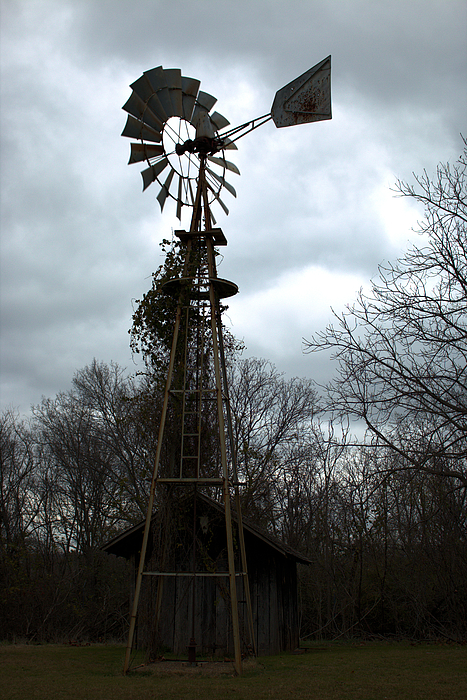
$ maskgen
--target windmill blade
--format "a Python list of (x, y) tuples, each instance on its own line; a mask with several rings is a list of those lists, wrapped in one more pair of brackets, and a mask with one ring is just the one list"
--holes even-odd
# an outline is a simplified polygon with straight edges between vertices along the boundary
[(169, 195), (169, 191), (170, 187), (175, 171), (172, 166), (169, 174), (160, 191), (156, 199), (160, 202), (161, 212), (163, 211), (164, 205)]
[(224, 138), (223, 141), (222, 149), (225, 150), (238, 150), (238, 148), (234, 142), (230, 139), (228, 138)]
[(146, 75), (143, 74), (139, 79), (130, 85), (130, 86), (134, 91), (151, 110), (161, 122), (165, 122), (167, 119), (167, 115), (161, 103), (148, 80)]
[(190, 122), (200, 85), (200, 81), (192, 78), (182, 76), (182, 90), (183, 96), (182, 100), (183, 108), (183, 118)]
[(130, 86), (135, 93), (145, 102), (149, 99), (154, 92), (151, 87), (145, 75), (144, 74), (130, 85)]
[(169, 163), (168, 158), (163, 158), (157, 163), (153, 165), (141, 172), (143, 180), (143, 191), (153, 182), (157, 179), (158, 175), (164, 170)]
[(217, 131), (219, 131), (229, 125), (230, 125), (230, 122), (222, 115), (216, 111), (211, 115), (210, 116), (211, 121), (213, 122), (215, 126)]
[(164, 71), (162, 67), (158, 67), (144, 72), (144, 73), (162, 105), (168, 119), (169, 118), (176, 115), (175, 114), (173, 105)]
[(217, 101), (217, 98), (203, 91), (199, 91), (197, 99), (197, 102), (209, 112)]
[(150, 144), (138, 143), (131, 143), (131, 154), (129, 159), (128, 164), (139, 162), (153, 158), (155, 158), (163, 154), (164, 150), (163, 146), (154, 145)]
[(229, 210), (222, 200), (220, 198), (218, 193), (207, 183), (207, 187), (211, 192), (216, 200), (219, 204), (227, 216), (229, 214)]
[(147, 103), (140, 98), (137, 93), (133, 91), (129, 99), (122, 108), (124, 110), (135, 117), (139, 119), (153, 128), (158, 131), (162, 131), (163, 127), (163, 122), (152, 112)]
[(217, 99), (211, 95), (199, 90), (196, 102), (192, 117), (192, 123), (196, 124), (200, 117), (200, 114), (204, 114), (208, 113), (217, 101)]
[(196, 101), (196, 97), (191, 95), (183, 94), (182, 102), (183, 114), (183, 118), (189, 122), (191, 122), (192, 118), (193, 111)]
[(173, 107), (174, 115), (179, 117), (183, 117), (182, 94), (182, 78), (180, 69), (166, 69), (164, 71)]
[(140, 140), (157, 142), (158, 143), (162, 141), (162, 136), (160, 132), (153, 129), (129, 114), (124, 130), (123, 129), (122, 136)]
[(218, 175), (209, 168), (206, 167), (206, 171), (235, 197), (237, 196), (236, 191), (233, 186), (229, 183), (222, 177)]
[(168, 117), (158, 97), (145, 74), (144, 74), (130, 86), (157, 117), (161, 122), (165, 122)]
[(194, 205), (195, 203), (195, 199), (192, 187), (191, 180), (188, 180), (188, 185), (191, 201), (191, 205)]
[(208, 156), (207, 159), (211, 162), (239, 175), (240, 175), (240, 171), (235, 164), (222, 158), (212, 156)]
[(176, 215), (180, 222), (181, 220), (181, 210), (183, 205), (182, 198), (182, 190), (183, 182), (182, 177), (179, 176), (178, 191), (177, 200)]
[(328, 57), (313, 67), (277, 92), (271, 110), (271, 116), (276, 126), (281, 127), (317, 121), (324, 120), (332, 118), (331, 107), (331, 56)]

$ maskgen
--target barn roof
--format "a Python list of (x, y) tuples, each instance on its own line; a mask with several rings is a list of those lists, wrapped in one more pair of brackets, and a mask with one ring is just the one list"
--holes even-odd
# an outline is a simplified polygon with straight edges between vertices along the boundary
[[(100, 547), (108, 553), (128, 558), (140, 549), (145, 525), (145, 519), (137, 524), (125, 530)], [(299, 563), (306, 564), (312, 563), (312, 560), (291, 547), (290, 547), (271, 535), (266, 531), (251, 522), (246, 517), (242, 518), (244, 531), (248, 532), (254, 537), (260, 540), (284, 556), (292, 559)], [(224, 506), (204, 494), (198, 493), (197, 497), (211, 507), (219, 512), (223, 514), (224, 510)], [(236, 512), (232, 509), (232, 519), (237, 522)]]

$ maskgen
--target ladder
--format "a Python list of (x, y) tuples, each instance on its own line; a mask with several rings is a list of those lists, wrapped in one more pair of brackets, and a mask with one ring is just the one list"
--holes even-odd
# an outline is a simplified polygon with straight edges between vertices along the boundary
[[(130, 621), (130, 626), (124, 664), (124, 674), (129, 668), (142, 582), (144, 576), (158, 576), (155, 621), (157, 627), (160, 618), (164, 577), (192, 576), (193, 604), (192, 634), (188, 648), (188, 661), (195, 662), (194, 613), (196, 579), (205, 576), (228, 577), (229, 583), (232, 628), (236, 670), (240, 675), (242, 668), (241, 647), (236, 578), (242, 577), (244, 586), (250, 648), (255, 649), (252, 612), (243, 529), (235, 451), (228, 393), (228, 387), (221, 316), (220, 300), (235, 294), (239, 290), (234, 283), (218, 278), (216, 266), (214, 246), (228, 244), (220, 228), (212, 228), (205, 183), (201, 169), (190, 232), (176, 230), (175, 234), (185, 246), (185, 261), (182, 277), (170, 280), (163, 285), (162, 291), (177, 299), (172, 344), (166, 379), (156, 452)], [(214, 487), (221, 493), (224, 511), (228, 566), (228, 572), (200, 571), (196, 565), (195, 529), (193, 529), (193, 566), (191, 572), (146, 570), (145, 563), (150, 529), (157, 488), (164, 484), (190, 488), (194, 495), (194, 513), (198, 489)], [(177, 467), (172, 474), (160, 473), (161, 454), (170, 400), (178, 403), (180, 415), (179, 447), (180, 453)], [(203, 452), (203, 442), (206, 430), (206, 415), (215, 417), (221, 466), (206, 464)], [(236, 571), (232, 518), (232, 500), (234, 500), (240, 553), (240, 570)], [(205, 226), (201, 230), (201, 220), (203, 210)], [(227, 440), (231, 453), (227, 454)]]

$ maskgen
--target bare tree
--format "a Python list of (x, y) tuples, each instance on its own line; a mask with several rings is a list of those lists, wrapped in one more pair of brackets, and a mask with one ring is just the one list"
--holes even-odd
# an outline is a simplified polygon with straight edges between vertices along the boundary
[(40, 453), (41, 475), (44, 497), (43, 527), (50, 529), (50, 536), (57, 538), (64, 550), (86, 551), (98, 545), (117, 528), (139, 520), (144, 512), (147, 495), (145, 472), (150, 462), (148, 435), (150, 428), (142, 426), (140, 408), (133, 383), (116, 364), (107, 365), (94, 360), (90, 365), (76, 372), (71, 390), (59, 393), (54, 399), (43, 399), (41, 403), (33, 408), (32, 428), (36, 446), (36, 452)]
[(467, 148), (454, 165), (439, 165), (435, 179), (431, 180), (426, 172), (411, 185), (399, 181), (396, 188), (399, 195), (412, 198), (426, 205), (426, 219), (419, 224), (423, 243), (413, 246), (397, 263), (380, 266), (379, 280), (373, 282), (370, 294), (360, 293), (356, 302), (341, 314), (335, 314), (337, 322), (314, 336), (307, 344), (308, 351), (331, 350), (338, 363), (337, 377), (327, 386), (327, 407), (335, 414), (354, 417), (363, 420), (375, 443), (388, 446), (401, 456), (396, 469), (422, 469), (427, 473), (444, 475), (459, 485), (467, 486), (467, 229)]
[(34, 522), (38, 507), (38, 500), (34, 497), (35, 489), (35, 462), (33, 446), (30, 434), (25, 426), (14, 413), (8, 410), (0, 416), (0, 551), (3, 555), (12, 548), (19, 547), (34, 532)]
[(233, 420), (233, 429), (239, 475), (245, 485), (242, 491), (244, 514), (274, 528), (277, 511), (278, 500), (281, 496), (283, 470), (292, 446), (303, 454), (303, 447), (307, 442), (307, 434), (311, 428), (311, 420), (317, 409), (316, 392), (312, 380), (295, 378), (287, 379), (267, 360), (255, 358), (231, 362), (230, 391), (230, 401)]

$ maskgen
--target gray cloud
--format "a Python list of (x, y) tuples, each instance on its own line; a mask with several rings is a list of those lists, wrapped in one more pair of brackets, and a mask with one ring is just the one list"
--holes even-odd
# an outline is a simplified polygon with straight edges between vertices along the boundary
[(378, 262), (398, 256), (422, 212), (389, 195), (395, 178), (411, 179), (411, 172), (434, 171), (438, 161), (456, 159), (467, 112), (466, 67), (467, 5), (453, 0), (369, 1), (180, 0), (169, 3), (138, 0), (4, 0), (2, 7), (2, 144), (1, 401), (26, 411), (31, 403), (67, 387), (74, 371), (96, 357), (133, 368), (128, 341), (132, 304), (149, 287), (151, 271), (162, 261), (158, 242), (178, 226), (173, 209), (161, 215), (151, 187), (143, 196), (138, 166), (127, 167), (129, 144), (119, 136), (126, 118), (120, 107), (131, 93), (127, 85), (152, 66), (176, 67), (202, 80), (202, 88), (218, 97), (218, 108), (234, 125), (269, 111), (275, 91), (330, 53), (333, 61), (333, 121), (278, 130), (270, 123), (240, 141), (240, 150), (233, 157), (243, 175), (231, 177), (238, 193), (237, 200), (225, 195), (232, 214), (218, 217), (230, 244), (223, 252), (222, 275), (238, 282), (241, 292), (229, 309), (234, 332), (245, 339), (248, 353), (266, 355), (286, 372), (322, 378), (332, 370), (325, 359), (301, 355), (301, 338), (319, 329), (329, 318), (329, 306), (351, 302), (354, 291), (376, 274)]

